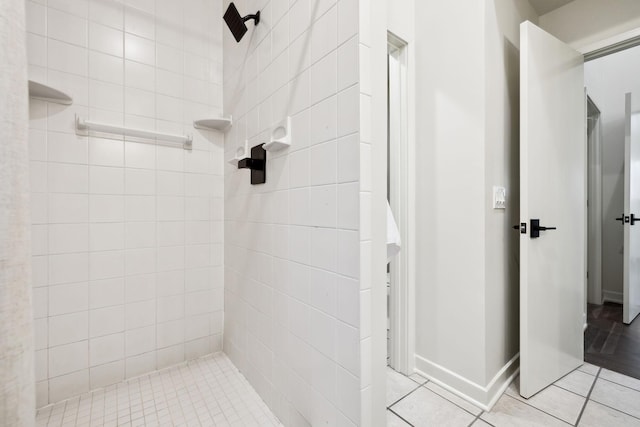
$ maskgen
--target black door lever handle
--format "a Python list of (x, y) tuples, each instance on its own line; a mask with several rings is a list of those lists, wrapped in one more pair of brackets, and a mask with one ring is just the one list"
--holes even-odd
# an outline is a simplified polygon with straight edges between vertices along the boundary
[(531, 227), (530, 237), (532, 238), (536, 238), (540, 237), (540, 231), (556, 230), (557, 228), (556, 227), (552, 227), (540, 226), (540, 220), (538, 219), (531, 219), (530, 223), (531, 223), (530, 229)]
[(640, 218), (636, 218), (634, 214), (630, 214), (630, 225), (634, 225), (635, 223), (640, 221)]
[(623, 226), (624, 224), (625, 219), (624, 217), (624, 213), (622, 213), (620, 218), (615, 218), (616, 221), (620, 221)]

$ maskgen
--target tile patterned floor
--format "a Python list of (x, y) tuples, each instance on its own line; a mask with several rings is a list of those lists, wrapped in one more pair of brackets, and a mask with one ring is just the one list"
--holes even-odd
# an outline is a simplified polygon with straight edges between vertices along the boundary
[(585, 364), (530, 399), (523, 399), (518, 392), (518, 379), (509, 387), (490, 412), (486, 412), (452, 394), (433, 383), (417, 375), (406, 377), (388, 368), (387, 375), (387, 427), (428, 426), (498, 427), (507, 426), (571, 426), (640, 427), (640, 380), (585, 363)]
[(247, 381), (222, 352), (126, 381), (105, 389), (101, 389), (37, 410), (37, 426), (205, 426), (282, 426)]

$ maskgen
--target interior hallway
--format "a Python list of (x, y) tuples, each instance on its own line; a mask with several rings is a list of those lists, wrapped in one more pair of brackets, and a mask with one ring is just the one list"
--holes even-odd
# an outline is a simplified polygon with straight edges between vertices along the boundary
[(585, 361), (635, 378), (640, 379), (640, 322), (636, 319), (629, 325), (622, 323), (623, 305), (608, 302), (601, 305), (588, 304), (588, 326), (585, 332)]
[(433, 383), (417, 375), (406, 377), (387, 367), (387, 427), (426, 426), (493, 426), (497, 427), (530, 426), (605, 426), (617, 427), (640, 426), (640, 381), (590, 364), (586, 363), (541, 392), (527, 400), (519, 395), (517, 378), (509, 387), (490, 412), (486, 412), (456, 396)]

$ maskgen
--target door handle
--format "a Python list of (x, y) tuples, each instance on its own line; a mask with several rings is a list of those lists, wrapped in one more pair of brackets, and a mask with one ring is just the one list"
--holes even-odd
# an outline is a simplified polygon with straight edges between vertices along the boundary
[(623, 226), (625, 221), (624, 214), (625, 213), (622, 213), (620, 218), (615, 218), (616, 221), (620, 221)]
[(530, 228), (530, 237), (532, 238), (536, 238), (540, 237), (540, 231), (556, 230), (556, 227), (552, 227), (540, 226), (540, 220), (538, 219), (531, 219), (530, 222), (531, 223)]
[(636, 218), (634, 214), (630, 214), (630, 225), (634, 225), (635, 222), (640, 221), (640, 218)]

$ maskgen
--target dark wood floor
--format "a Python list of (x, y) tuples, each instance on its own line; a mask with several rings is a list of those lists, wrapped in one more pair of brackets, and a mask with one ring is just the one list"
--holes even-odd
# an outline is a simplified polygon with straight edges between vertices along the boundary
[(636, 318), (630, 325), (625, 325), (622, 321), (622, 305), (608, 302), (601, 305), (588, 304), (588, 326), (585, 332), (585, 361), (598, 366), (640, 379), (640, 319)]

